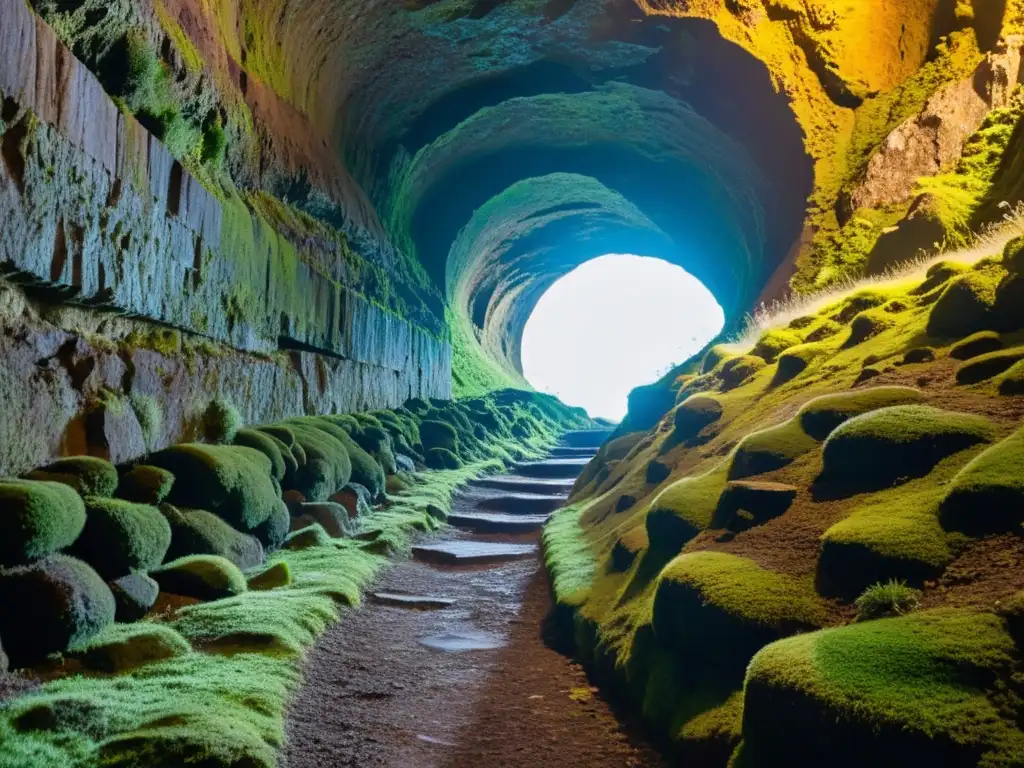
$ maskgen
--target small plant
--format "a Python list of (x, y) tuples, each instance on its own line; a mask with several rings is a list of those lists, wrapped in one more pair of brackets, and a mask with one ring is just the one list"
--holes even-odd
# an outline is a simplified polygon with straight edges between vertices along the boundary
[(203, 418), (204, 432), (207, 439), (212, 443), (227, 444), (233, 441), (238, 431), (243, 425), (243, 419), (236, 407), (229, 401), (223, 398), (216, 398), (210, 402), (205, 411)]
[(867, 620), (892, 616), (901, 616), (916, 610), (919, 605), (920, 592), (908, 586), (905, 582), (892, 579), (885, 583), (877, 583), (869, 587), (856, 599), (855, 604), (858, 610), (858, 620)]
[(162, 436), (163, 428), (163, 411), (161, 406), (153, 396), (137, 393), (133, 393), (130, 397), (130, 402), (140, 425), (147, 450), (153, 450)]

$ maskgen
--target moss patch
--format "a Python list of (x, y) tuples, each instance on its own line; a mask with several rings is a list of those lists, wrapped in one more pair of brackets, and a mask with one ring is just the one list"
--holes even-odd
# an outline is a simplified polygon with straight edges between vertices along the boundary
[(247, 587), (245, 579), (240, 570), (233, 563), (222, 557), (214, 555), (194, 555), (175, 560), (149, 573), (160, 585), (162, 591), (205, 600), (215, 600), (245, 592)]
[(1019, 430), (1012, 435), (982, 452), (963, 468), (953, 479), (952, 484), (942, 501), (940, 515), (941, 523), (948, 529), (977, 534), (1017, 530), (1024, 518), (1024, 430)]
[(109, 674), (122, 674), (147, 664), (183, 656), (192, 652), (190, 644), (178, 633), (169, 627), (154, 623), (125, 624), (111, 625), (90, 639), (73, 647), (70, 655), (84, 664), (88, 669)]
[(86, 502), (87, 519), (83, 532), (72, 548), (73, 553), (89, 564), (105, 578), (111, 579), (126, 575), (134, 570), (146, 571), (156, 567), (163, 561), (171, 542), (171, 529), (167, 521), (155, 507), (114, 499), (87, 497)]
[(925, 394), (919, 390), (907, 387), (891, 386), (883, 386), (851, 392), (842, 392), (823, 396), (813, 399), (801, 407), (798, 416), (801, 426), (805, 432), (818, 440), (825, 440), (833, 430), (849, 419), (859, 415), (890, 406), (922, 403), (927, 399)]
[(105, 460), (87, 456), (78, 456), (58, 460), (43, 469), (37, 470), (29, 474), (30, 479), (63, 483), (73, 488), (82, 496), (112, 497), (118, 486), (118, 476), (116, 468)]
[(734, 451), (728, 474), (730, 480), (746, 478), (777, 470), (788, 465), (801, 456), (817, 448), (818, 442), (803, 430), (800, 422), (796, 417), (773, 427), (752, 433), (743, 438)]
[(15, 481), (0, 481), (0, 565), (14, 565), (26, 563), (49, 555), (72, 544), (84, 528), (86, 518), (83, 500), (66, 485), (41, 481)]
[(672, 484), (659, 493), (651, 503), (646, 518), (646, 529), (651, 549), (660, 553), (671, 554), (678, 553), (688, 541), (710, 525), (720, 497), (727, 481), (727, 466), (723, 465), (705, 474), (681, 479)]
[(1024, 345), (1011, 348), (999, 350), (977, 356), (964, 362), (958, 369), (956, 373), (957, 383), (963, 385), (975, 384), (992, 378), (1006, 371), (1018, 362), (1024, 359)]

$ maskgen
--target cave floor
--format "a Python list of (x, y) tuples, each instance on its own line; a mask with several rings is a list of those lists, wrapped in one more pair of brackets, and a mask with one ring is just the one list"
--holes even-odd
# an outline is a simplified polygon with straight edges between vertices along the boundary
[[(305, 682), (290, 705), (283, 764), (292, 768), (339, 766), (380, 766), (430, 768), (485, 766), (612, 768), (666, 764), (631, 726), (620, 721), (578, 664), (544, 645), (540, 627), (551, 606), (546, 573), (537, 555), (527, 559), (477, 566), (454, 566), (410, 560), (399, 562), (385, 572), (361, 609), (352, 611), (322, 637), (308, 655), (304, 670)], [(451, 528), (417, 543), (437, 544), (451, 541), (537, 543), (539, 535), (476, 534)], [(381, 592), (454, 599), (450, 607), (426, 610), (373, 602), (372, 594)], [(456, 498), (455, 511), (471, 512), (478, 502), (471, 491)]]

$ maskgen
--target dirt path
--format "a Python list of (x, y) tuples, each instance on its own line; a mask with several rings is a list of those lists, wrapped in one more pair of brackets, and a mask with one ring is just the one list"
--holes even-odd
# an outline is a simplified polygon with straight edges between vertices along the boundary
[[(283, 764), (292, 768), (356, 766), (388, 766), (394, 768), (544, 767), (602, 768), (644, 766), (659, 768), (665, 764), (652, 749), (634, 739), (588, 682), (581, 668), (543, 645), (539, 628), (551, 604), (545, 572), (536, 558), (488, 566), (456, 567), (409, 561), (392, 566), (374, 590), (454, 598), (452, 607), (427, 611), (369, 603), (324, 635), (307, 657), (306, 682), (291, 705)], [(537, 537), (480, 536), (453, 529), (429, 540), (536, 541)], [(483, 647), (474, 650), (441, 650), (433, 646), (469, 642)]]

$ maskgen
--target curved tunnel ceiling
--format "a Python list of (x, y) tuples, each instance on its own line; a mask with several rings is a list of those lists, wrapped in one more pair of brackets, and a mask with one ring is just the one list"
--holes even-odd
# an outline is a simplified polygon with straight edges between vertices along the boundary
[(519, 338), (533, 305), (551, 283), (583, 261), (611, 251), (635, 252), (676, 262), (708, 285), (733, 323), (744, 314), (798, 237), (813, 179), (800, 127), (762, 62), (723, 38), (714, 24), (704, 20), (647, 16), (633, 0), (507, 0), (405, 0), (405, 5), (368, 0), (338, 2), (273, 0), (262, 15), (276, 14), (270, 38), (253, 42), (270, 79), (331, 138), (397, 244), (415, 254), (458, 312), (471, 319), (486, 350), (506, 365), (519, 370)]

